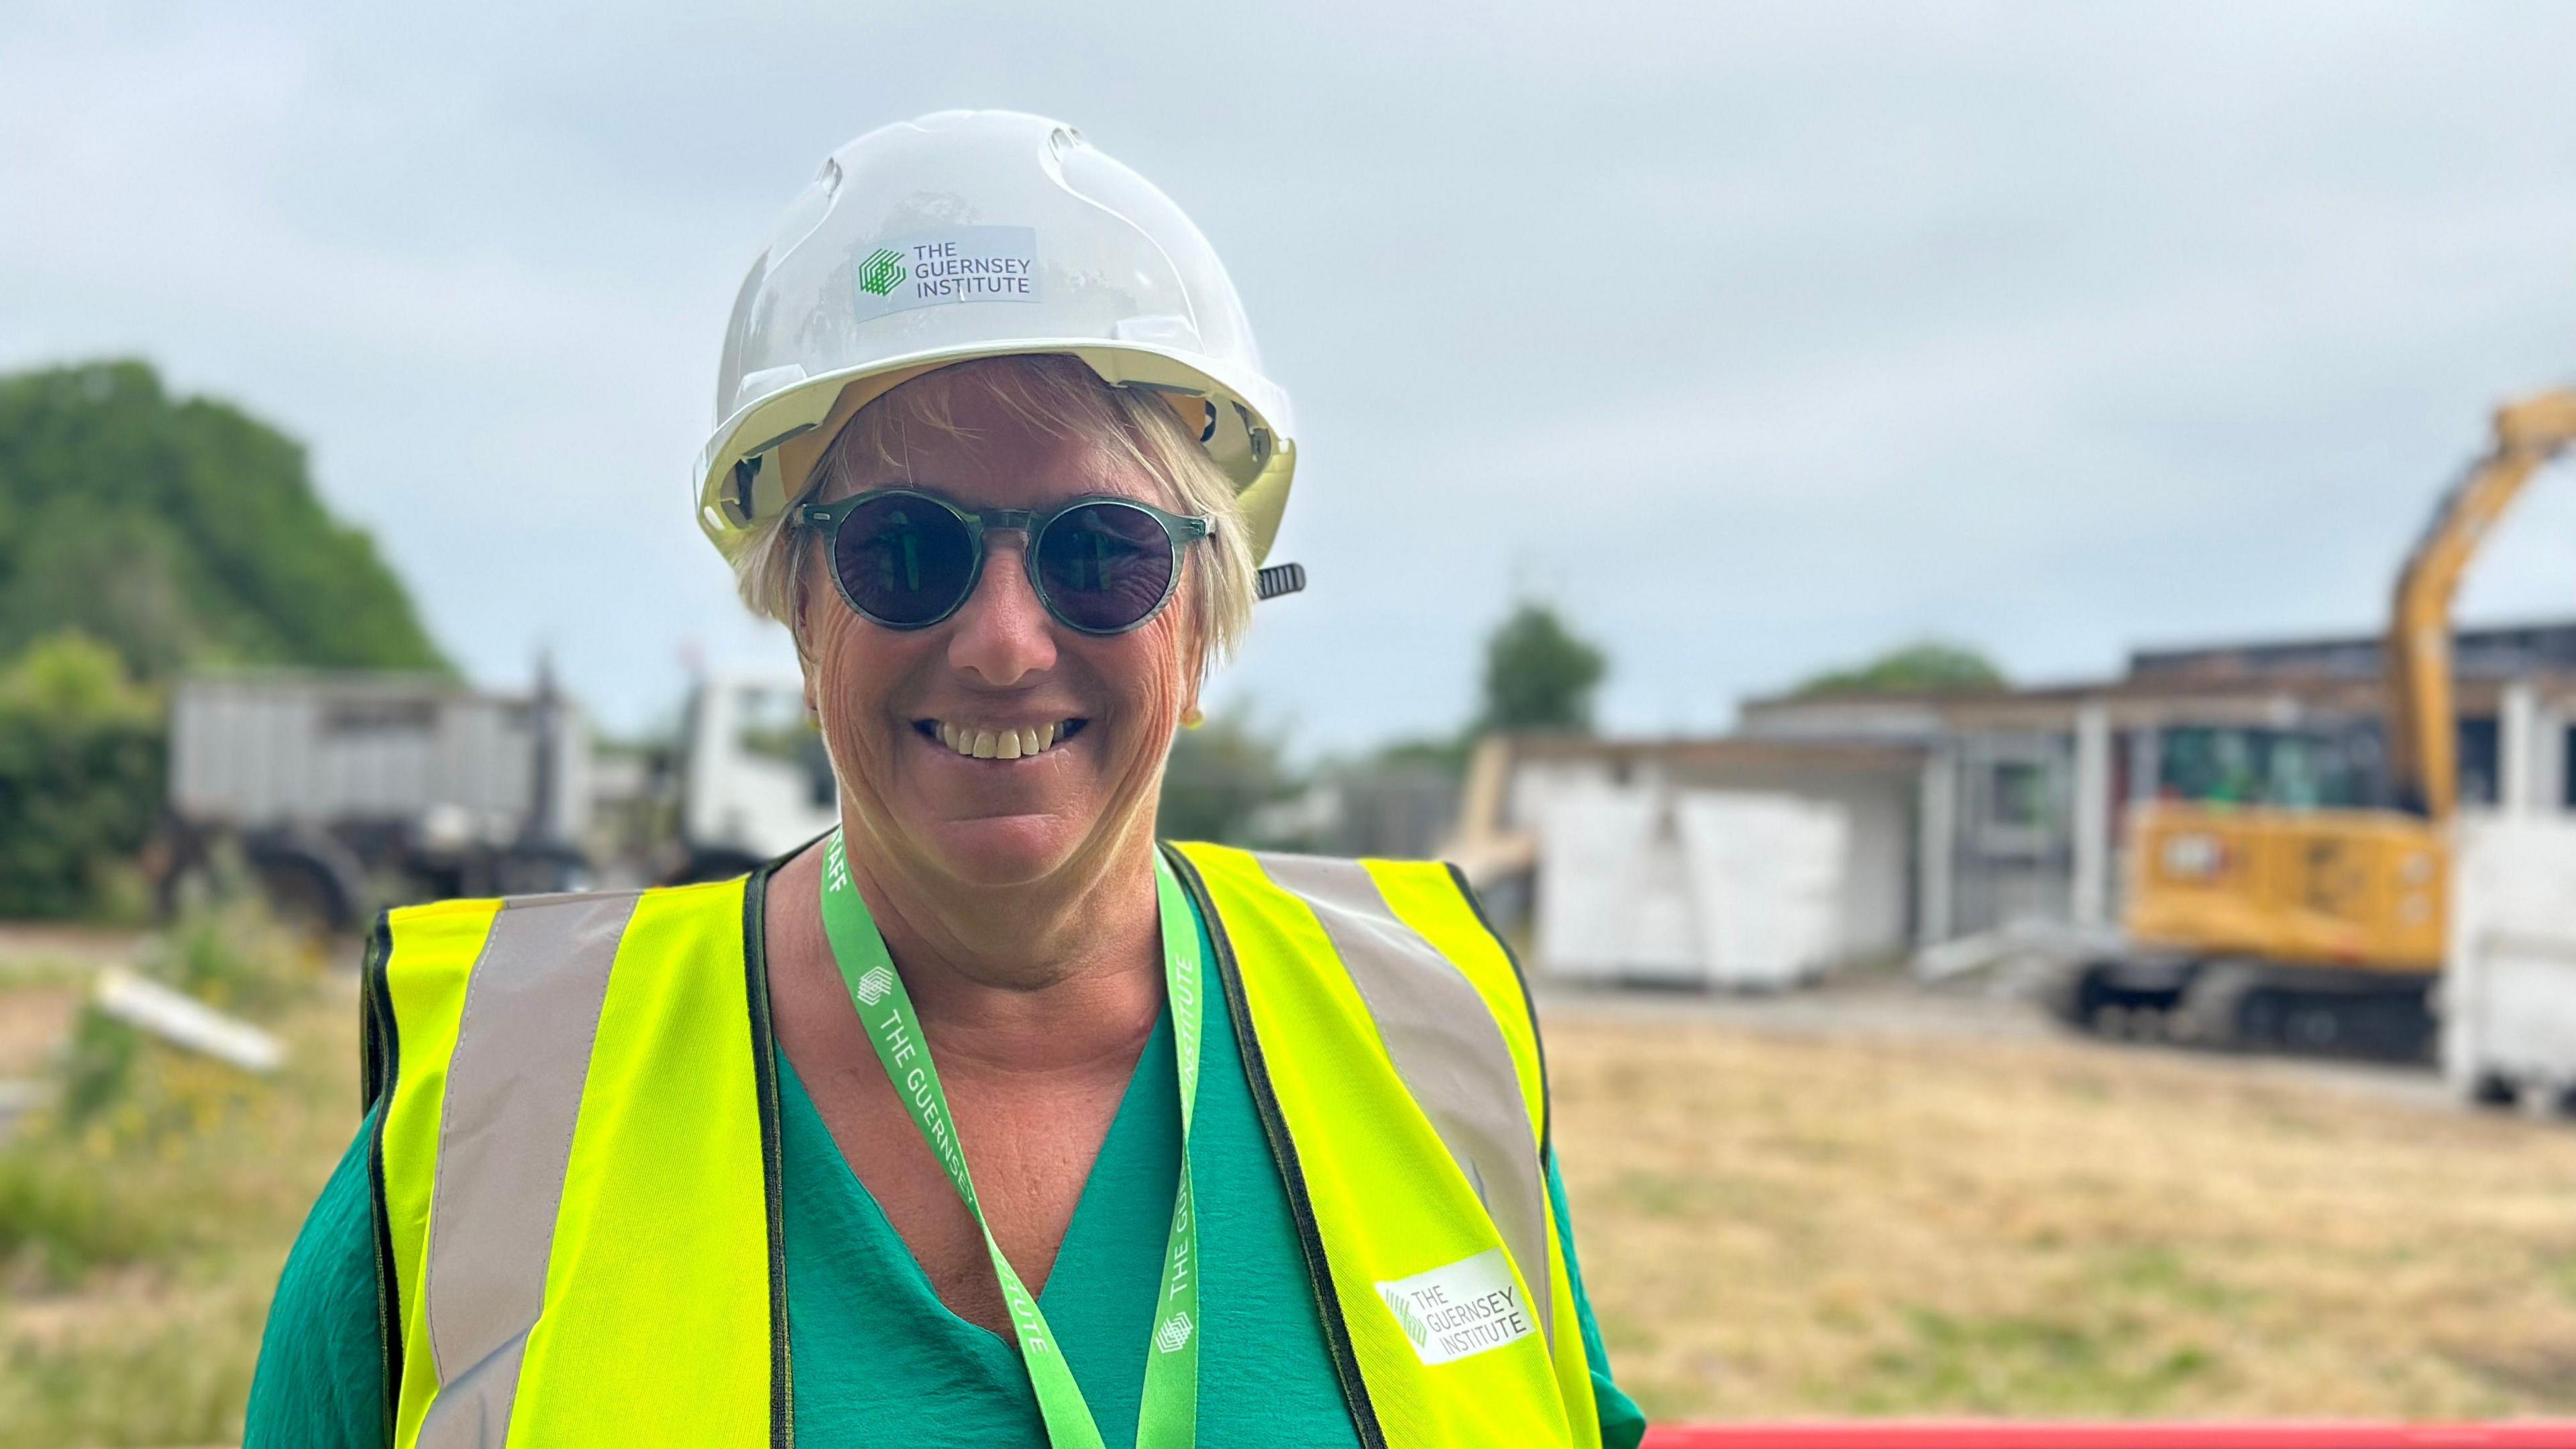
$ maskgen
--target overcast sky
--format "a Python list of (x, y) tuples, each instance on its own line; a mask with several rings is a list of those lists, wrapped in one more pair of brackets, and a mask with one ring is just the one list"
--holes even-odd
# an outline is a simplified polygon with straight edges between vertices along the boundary
[[(783, 640), (744, 617), (689, 511), (727, 305), (774, 218), (834, 145), (877, 124), (952, 105), (1008, 106), (1065, 118), (1176, 197), (1225, 256), (1302, 426), (1298, 491), (1278, 554), (1310, 566), (1311, 593), (1265, 606), (1224, 690), (1292, 720), (1314, 748), (1453, 726), (1472, 706), (1480, 638), (1519, 588), (1554, 598), (1613, 655), (1604, 723), (1626, 732), (1720, 728), (1737, 698), (1920, 635), (1972, 642), (2031, 680), (2111, 673), (2130, 645), (2376, 628), (2393, 565), (2501, 396), (2576, 377), (2576, 11), (2499, 5), (1410, 6), (723, 5), (606, 18), (538, 5), (56, 5), (0, 0), (0, 366), (135, 354), (302, 437), (330, 505), (373, 530), (447, 648), (480, 681), (520, 684), (541, 645), (610, 726), (635, 728), (675, 709), (688, 659), (787, 664)], [(2576, 490), (2560, 477), (2534, 495), (2470, 580), (2469, 619), (2576, 617)]]

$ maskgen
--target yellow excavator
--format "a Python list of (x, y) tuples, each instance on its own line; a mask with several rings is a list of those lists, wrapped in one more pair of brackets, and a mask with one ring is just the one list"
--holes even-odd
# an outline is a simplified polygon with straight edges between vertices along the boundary
[[(2444, 496), (2398, 575), (2386, 645), (2385, 781), (2332, 799), (2315, 792), (2248, 790), (2244, 801), (2156, 799), (2131, 813), (2122, 954), (2075, 964), (2054, 983), (2055, 1008), (2072, 1021), (2090, 1026), (2149, 1024), (2150, 1033), (2216, 1046), (2404, 1057), (2424, 1055), (2433, 1037), (2427, 993), (2443, 967), (2450, 824), (2459, 803), (2458, 732), (2451, 660), (2451, 608), (2461, 577), (2494, 525), (2537, 471), (2576, 442), (2576, 388), (2519, 399), (2497, 410), (2492, 446)], [(2338, 746), (2323, 738), (2286, 751), (2276, 738), (2265, 753), (2311, 759)], [(2320, 803), (2284, 804), (2285, 794)]]

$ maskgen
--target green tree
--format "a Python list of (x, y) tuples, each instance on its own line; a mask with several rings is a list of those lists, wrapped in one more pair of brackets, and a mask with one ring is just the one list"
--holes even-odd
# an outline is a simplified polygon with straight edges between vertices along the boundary
[(112, 648), (136, 675), (157, 680), (194, 665), (233, 663), (348, 668), (447, 669), (403, 589), (363, 531), (333, 519), (310, 487), (301, 445), (223, 402), (169, 396), (150, 366), (129, 360), (0, 375), (0, 660), (38, 640), (72, 629)]
[(1600, 649), (1573, 633), (1550, 604), (1523, 599), (1488, 638), (1483, 684), (1483, 702), (1477, 725), (1482, 730), (1553, 730), (1587, 732), (1592, 728), (1592, 695), (1607, 672), (1607, 658)]
[(0, 675), (0, 916), (63, 916), (100, 910), (112, 888), (112, 874), (144, 846), (160, 806), (166, 748), (163, 710), (158, 695), (135, 684), (116, 652), (84, 635), (68, 632), (36, 643)]
[(1997, 690), (2008, 685), (2004, 673), (1979, 651), (1938, 641), (1925, 641), (1894, 649), (1857, 666), (1824, 672), (1803, 681), (1792, 692), (1793, 697), (1806, 698), (1839, 695)]

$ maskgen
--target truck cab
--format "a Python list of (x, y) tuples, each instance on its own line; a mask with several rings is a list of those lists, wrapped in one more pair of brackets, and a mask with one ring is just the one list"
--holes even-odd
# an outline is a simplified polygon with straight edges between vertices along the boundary
[(805, 708), (802, 681), (792, 675), (716, 674), (700, 679), (688, 704), (679, 751), (679, 825), (683, 860), (672, 878), (677, 881), (717, 880), (743, 874), (812, 840), (838, 823), (837, 787), (823, 743)]

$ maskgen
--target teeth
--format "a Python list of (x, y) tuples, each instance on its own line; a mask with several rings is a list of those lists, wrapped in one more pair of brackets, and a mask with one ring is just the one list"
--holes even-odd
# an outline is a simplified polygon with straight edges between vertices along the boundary
[(943, 722), (936, 723), (935, 733), (942, 743), (959, 755), (979, 759), (1012, 760), (1033, 756), (1053, 747), (1060, 740), (1063, 730), (1062, 722), (1018, 729), (976, 730)]

